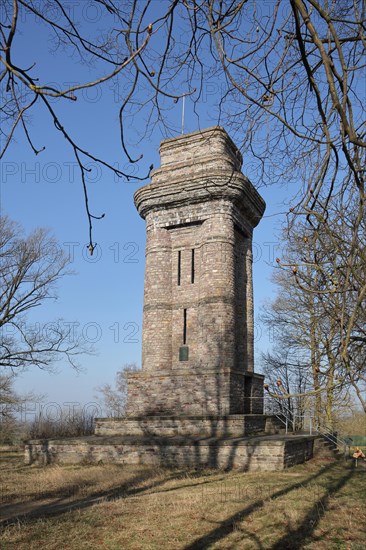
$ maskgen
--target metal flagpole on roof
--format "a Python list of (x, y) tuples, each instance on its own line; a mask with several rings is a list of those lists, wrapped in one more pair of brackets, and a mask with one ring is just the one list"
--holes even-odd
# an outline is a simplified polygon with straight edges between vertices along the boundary
[(185, 107), (185, 96), (183, 96), (182, 101), (182, 136), (184, 133), (184, 123)]

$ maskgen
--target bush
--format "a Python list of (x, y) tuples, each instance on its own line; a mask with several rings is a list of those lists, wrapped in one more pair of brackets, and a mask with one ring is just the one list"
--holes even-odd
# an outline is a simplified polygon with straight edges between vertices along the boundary
[(76, 437), (90, 435), (94, 433), (94, 415), (89, 412), (64, 410), (61, 414), (61, 417), (55, 420), (44, 418), (40, 412), (39, 416), (28, 426), (27, 434), (27, 438), (34, 439), (69, 437)]

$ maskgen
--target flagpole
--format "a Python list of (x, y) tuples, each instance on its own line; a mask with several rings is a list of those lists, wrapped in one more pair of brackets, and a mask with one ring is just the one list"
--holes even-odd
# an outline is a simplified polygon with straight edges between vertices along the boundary
[(184, 133), (184, 124), (185, 108), (185, 96), (183, 96), (182, 101), (182, 136)]

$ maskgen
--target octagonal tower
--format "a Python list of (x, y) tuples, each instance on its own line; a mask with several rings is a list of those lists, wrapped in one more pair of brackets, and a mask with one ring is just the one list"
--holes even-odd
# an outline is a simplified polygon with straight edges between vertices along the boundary
[(160, 147), (161, 166), (152, 172), (151, 183), (138, 190), (134, 196), (137, 209), (146, 222), (146, 252), (142, 352), (142, 371), (129, 375), (126, 415), (131, 416), (162, 415), (221, 415), (263, 413), (263, 376), (254, 374), (253, 355), (253, 330), (252, 237), (254, 227), (259, 223), (265, 208), (264, 201), (246, 177), (241, 173), (242, 155), (223, 128), (213, 127), (163, 141)]

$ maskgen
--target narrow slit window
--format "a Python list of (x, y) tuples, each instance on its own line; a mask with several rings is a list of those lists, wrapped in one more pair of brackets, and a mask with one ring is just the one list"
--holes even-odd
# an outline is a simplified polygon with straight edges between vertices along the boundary
[(178, 258), (177, 275), (177, 283), (179, 287), (181, 283), (181, 251), (178, 251)]
[(183, 312), (183, 344), (185, 345), (187, 342), (187, 309), (184, 309)]
[(193, 284), (195, 280), (195, 251), (193, 248), (191, 251), (191, 283)]

